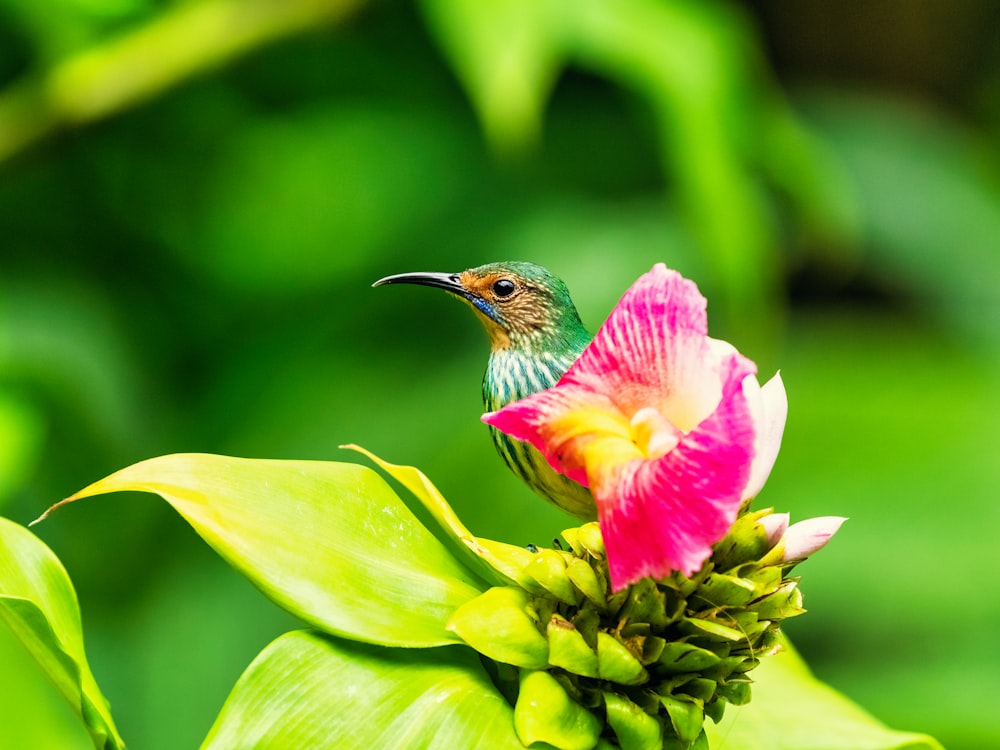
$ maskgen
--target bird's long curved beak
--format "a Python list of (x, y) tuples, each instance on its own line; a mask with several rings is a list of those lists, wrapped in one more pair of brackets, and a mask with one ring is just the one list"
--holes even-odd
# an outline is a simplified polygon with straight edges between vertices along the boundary
[(387, 276), (373, 283), (373, 287), (392, 284), (412, 284), (423, 285), (443, 289), (457, 295), (464, 296), (467, 292), (466, 288), (461, 284), (459, 274), (428, 272), (414, 272)]

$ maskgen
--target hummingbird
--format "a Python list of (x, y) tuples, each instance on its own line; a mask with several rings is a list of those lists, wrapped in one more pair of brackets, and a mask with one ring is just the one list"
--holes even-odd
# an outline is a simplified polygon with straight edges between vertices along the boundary
[[(495, 411), (509, 403), (554, 386), (593, 338), (582, 323), (564, 282), (545, 268), (526, 262), (498, 262), (484, 265), (457, 273), (423, 272), (396, 274), (379, 279), (372, 286), (406, 283), (443, 289), (467, 303), (485, 328), (491, 347), (482, 384), (483, 403), (487, 411)], [(582, 485), (555, 471), (539, 451), (527, 443), (515, 439), (490, 426), (490, 433), (496, 449), (511, 471), (542, 497), (572, 515), (587, 520), (596, 519), (596, 506), (590, 491)]]

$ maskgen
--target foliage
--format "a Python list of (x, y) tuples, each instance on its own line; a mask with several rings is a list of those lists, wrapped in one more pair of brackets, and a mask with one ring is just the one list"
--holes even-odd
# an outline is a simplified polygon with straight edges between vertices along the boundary
[[(0, 143), (15, 143), (0, 171), (0, 512), (25, 523), (55, 499), (123, 465), (178, 450), (329, 459), (339, 443), (354, 439), (430, 470), (472, 528), (515, 543), (551, 538), (565, 523), (505, 476), (476, 420), (483, 352), (478, 332), (447, 304), (367, 289), (380, 275), (423, 268), (450, 271), (508, 257), (542, 262), (565, 277), (587, 324), (596, 329), (627, 282), (659, 260), (695, 278), (712, 301), (713, 324), (769, 371), (781, 365), (794, 407), (767, 501), (800, 517), (831, 512), (852, 517), (850, 530), (810, 576), (810, 614), (791, 631), (816, 672), (891, 724), (934, 733), (952, 750), (1000, 744), (988, 699), (999, 690), (992, 520), (995, 516), (998, 294), (997, 67), (980, 30), (996, 27), (991, 5), (977, 0), (940, 10), (890, 2), (874, 24), (868, 4), (849, 4), (830, 17), (815, 4), (786, 5), (665, 2), (628, 5), (646, 19), (670, 15), (662, 46), (690, 53), (672, 69), (632, 70), (649, 50), (646, 23), (617, 26), (617, 47), (552, 3), (516, 22), (525, 37), (510, 65), (531, 68), (533, 87), (504, 113), (449, 30), (487, 26), (476, 3), (370, 4), (345, 19), (332, 3), (253, 3), (254, 8), (311, 8), (317, 15), (233, 50), (228, 31), (186, 28), (118, 68), (110, 51), (134, 49), (127, 40), (223, 5), (145, 0), (4, 0), (0, 5)], [(71, 571), (82, 601), (91, 661), (125, 735), (135, 747), (187, 748), (204, 737), (225, 694), (255, 652), (291, 625), (211, 557), (161, 508), (124, 499), (65, 513), (38, 529)], [(17, 676), (17, 700), (0, 700), (0, 722), (22, 746), (87, 746), (57, 695), (18, 652), (0, 644), (4, 675)], [(105, 62), (90, 71), (175, 70), (140, 102), (126, 98), (83, 123), (35, 95), (86, 60)], [(952, 565), (981, 574), (957, 576), (927, 592), (943, 547)], [(688, 67), (701, 86), (658, 90), (670, 70), (682, 81), (687, 59), (716, 61)], [(95, 89), (76, 78), (60, 95), (92, 100)], [(951, 620), (927, 612), (962, 612), (962, 639), (955, 640)], [(492, 152), (483, 145), (469, 99), (487, 126)], [(923, 74), (951, 83), (915, 90)], [(176, 68), (181, 52), (206, 64)], [(581, 36), (554, 40), (562, 22)]]
[(0, 618), (36, 660), (59, 691), (80, 715), (96, 747), (111, 750), (125, 747), (111, 719), (109, 708), (92, 675), (84, 652), (80, 616), (75, 594), (65, 571), (54, 554), (25, 529), (6, 519), (0, 518), (0, 555)]
[[(526, 665), (522, 657), (481, 662), (454, 637), (475, 646), (491, 618), (467, 614), (492, 594), (526, 590), (491, 586), (463, 565), (420, 522), (371, 470), (351, 464), (236, 459), (206, 454), (179, 454), (140, 462), (91, 485), (62, 503), (111, 492), (135, 489), (158, 493), (222, 556), (280, 606), (322, 630), (285, 633), (264, 650), (241, 677), (205, 741), (203, 748), (336, 746), (361, 748), (377, 742), (395, 746), (516, 748), (538, 736), (567, 749), (565, 730), (541, 735), (519, 723), (529, 705), (539, 722), (550, 699), (527, 686), (534, 675), (547, 677), (566, 705), (581, 709), (546, 672), (524, 670), (517, 706), (512, 708), (502, 691), (503, 680), (491, 679), (485, 666)], [(2, 519), (0, 533), (5, 555), (0, 561), (0, 615), (87, 724), (96, 748), (124, 748), (88, 667), (74, 592), (64, 569), (46, 546), (23, 527)], [(774, 747), (808, 716), (831, 726), (817, 747), (940, 748), (932, 739), (889, 731), (828, 689), (813, 687), (807, 671), (789, 654), (784, 677), (803, 683), (810, 714), (804, 714), (793, 691), (784, 686), (780, 702), (763, 709), (770, 720), (754, 723), (754, 737)], [(718, 720), (721, 706), (680, 692), (663, 698), (677, 734), (686, 745), (701, 733), (701, 707)], [(506, 562), (493, 568), (497, 577), (526, 551), (472, 538), (456, 520), (438, 531), (481, 552), (480, 560), (487, 565), (498, 553)], [(597, 668), (606, 690), (634, 658), (611, 634), (598, 634)], [(449, 517), (447, 506), (431, 483), (413, 469), (379, 463), (402, 481), (412, 484), (436, 517)], [(746, 703), (745, 671), (757, 662), (733, 646), (730, 669), (718, 673), (720, 688), (744, 688), (725, 699), (737, 704)], [(635, 718), (613, 716), (610, 697), (607, 716), (623, 747), (639, 747), (623, 727), (636, 731)], [(798, 614), (800, 596), (791, 604), (768, 604), (778, 594), (772, 593), (755, 606), (774, 620), (782, 608)], [(651, 612), (645, 593), (621, 591), (619, 606)], [(506, 642), (502, 611), (492, 607), (494, 632), (488, 651)], [(712, 621), (716, 607), (705, 610), (705, 619), (689, 618), (713, 638), (724, 628)], [(566, 539), (583, 550), (595, 549), (582, 529)], [(678, 578), (669, 584), (699, 592), (710, 583)], [(600, 725), (589, 732), (580, 747), (596, 746)], [(722, 666), (719, 656), (699, 648), (715, 660), (706, 675)], [(698, 708), (697, 721), (675, 711)], [(762, 619), (759, 636), (775, 635)], [(852, 713), (847, 737), (841, 720)], [(533, 560), (517, 576), (531, 575)], [(531, 582), (550, 586), (548, 576)], [(435, 645), (446, 653), (428, 655)], [(633, 705), (621, 694), (614, 699)]]

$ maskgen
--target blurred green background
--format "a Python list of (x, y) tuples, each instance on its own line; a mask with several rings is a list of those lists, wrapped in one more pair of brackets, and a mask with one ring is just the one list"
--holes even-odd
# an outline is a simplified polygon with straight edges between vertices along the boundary
[[(348, 0), (0, 0), (0, 513), (26, 524), (52, 502), (131, 462), (174, 451), (211, 451), (245, 456), (355, 460), (337, 446), (350, 441), (430, 474), (475, 533), (519, 543), (548, 541), (572, 521), (541, 503), (503, 469), (477, 416), (487, 344), (472, 315), (445, 295), (415, 286), (372, 290), (369, 283), (390, 272), (460, 269), (503, 258), (545, 264), (567, 281), (584, 321), (596, 329), (629, 283), (660, 260), (694, 278), (710, 300), (711, 330), (757, 360), (764, 378), (781, 368), (791, 410), (782, 453), (759, 503), (790, 511), (794, 519), (831, 514), (851, 517), (829, 548), (802, 568), (808, 614), (787, 628), (818, 674), (892, 726), (934, 734), (951, 750), (1000, 746), (994, 703), (1000, 691), (998, 526), (1000, 522), (1000, 46), (1000, 6), (988, 0), (678, 2), (670, 0), (426, 0), (418, 4)], [(35, 529), (63, 560), (79, 591), (90, 660), (129, 746), (154, 750), (197, 746), (240, 672), (272, 637), (294, 625), (208, 550), (166, 505), (150, 496), (119, 495), (66, 508)], [(16, 642), (0, 633), (0, 748), (86, 748), (86, 736)]]

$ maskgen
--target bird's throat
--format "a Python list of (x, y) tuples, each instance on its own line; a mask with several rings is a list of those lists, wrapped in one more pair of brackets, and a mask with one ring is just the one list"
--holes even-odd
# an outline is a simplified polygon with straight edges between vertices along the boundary
[(492, 352), (511, 349), (512, 345), (511, 337), (505, 329), (490, 317), (474, 306), (472, 306), (477, 318), (480, 320), (489, 338)]

